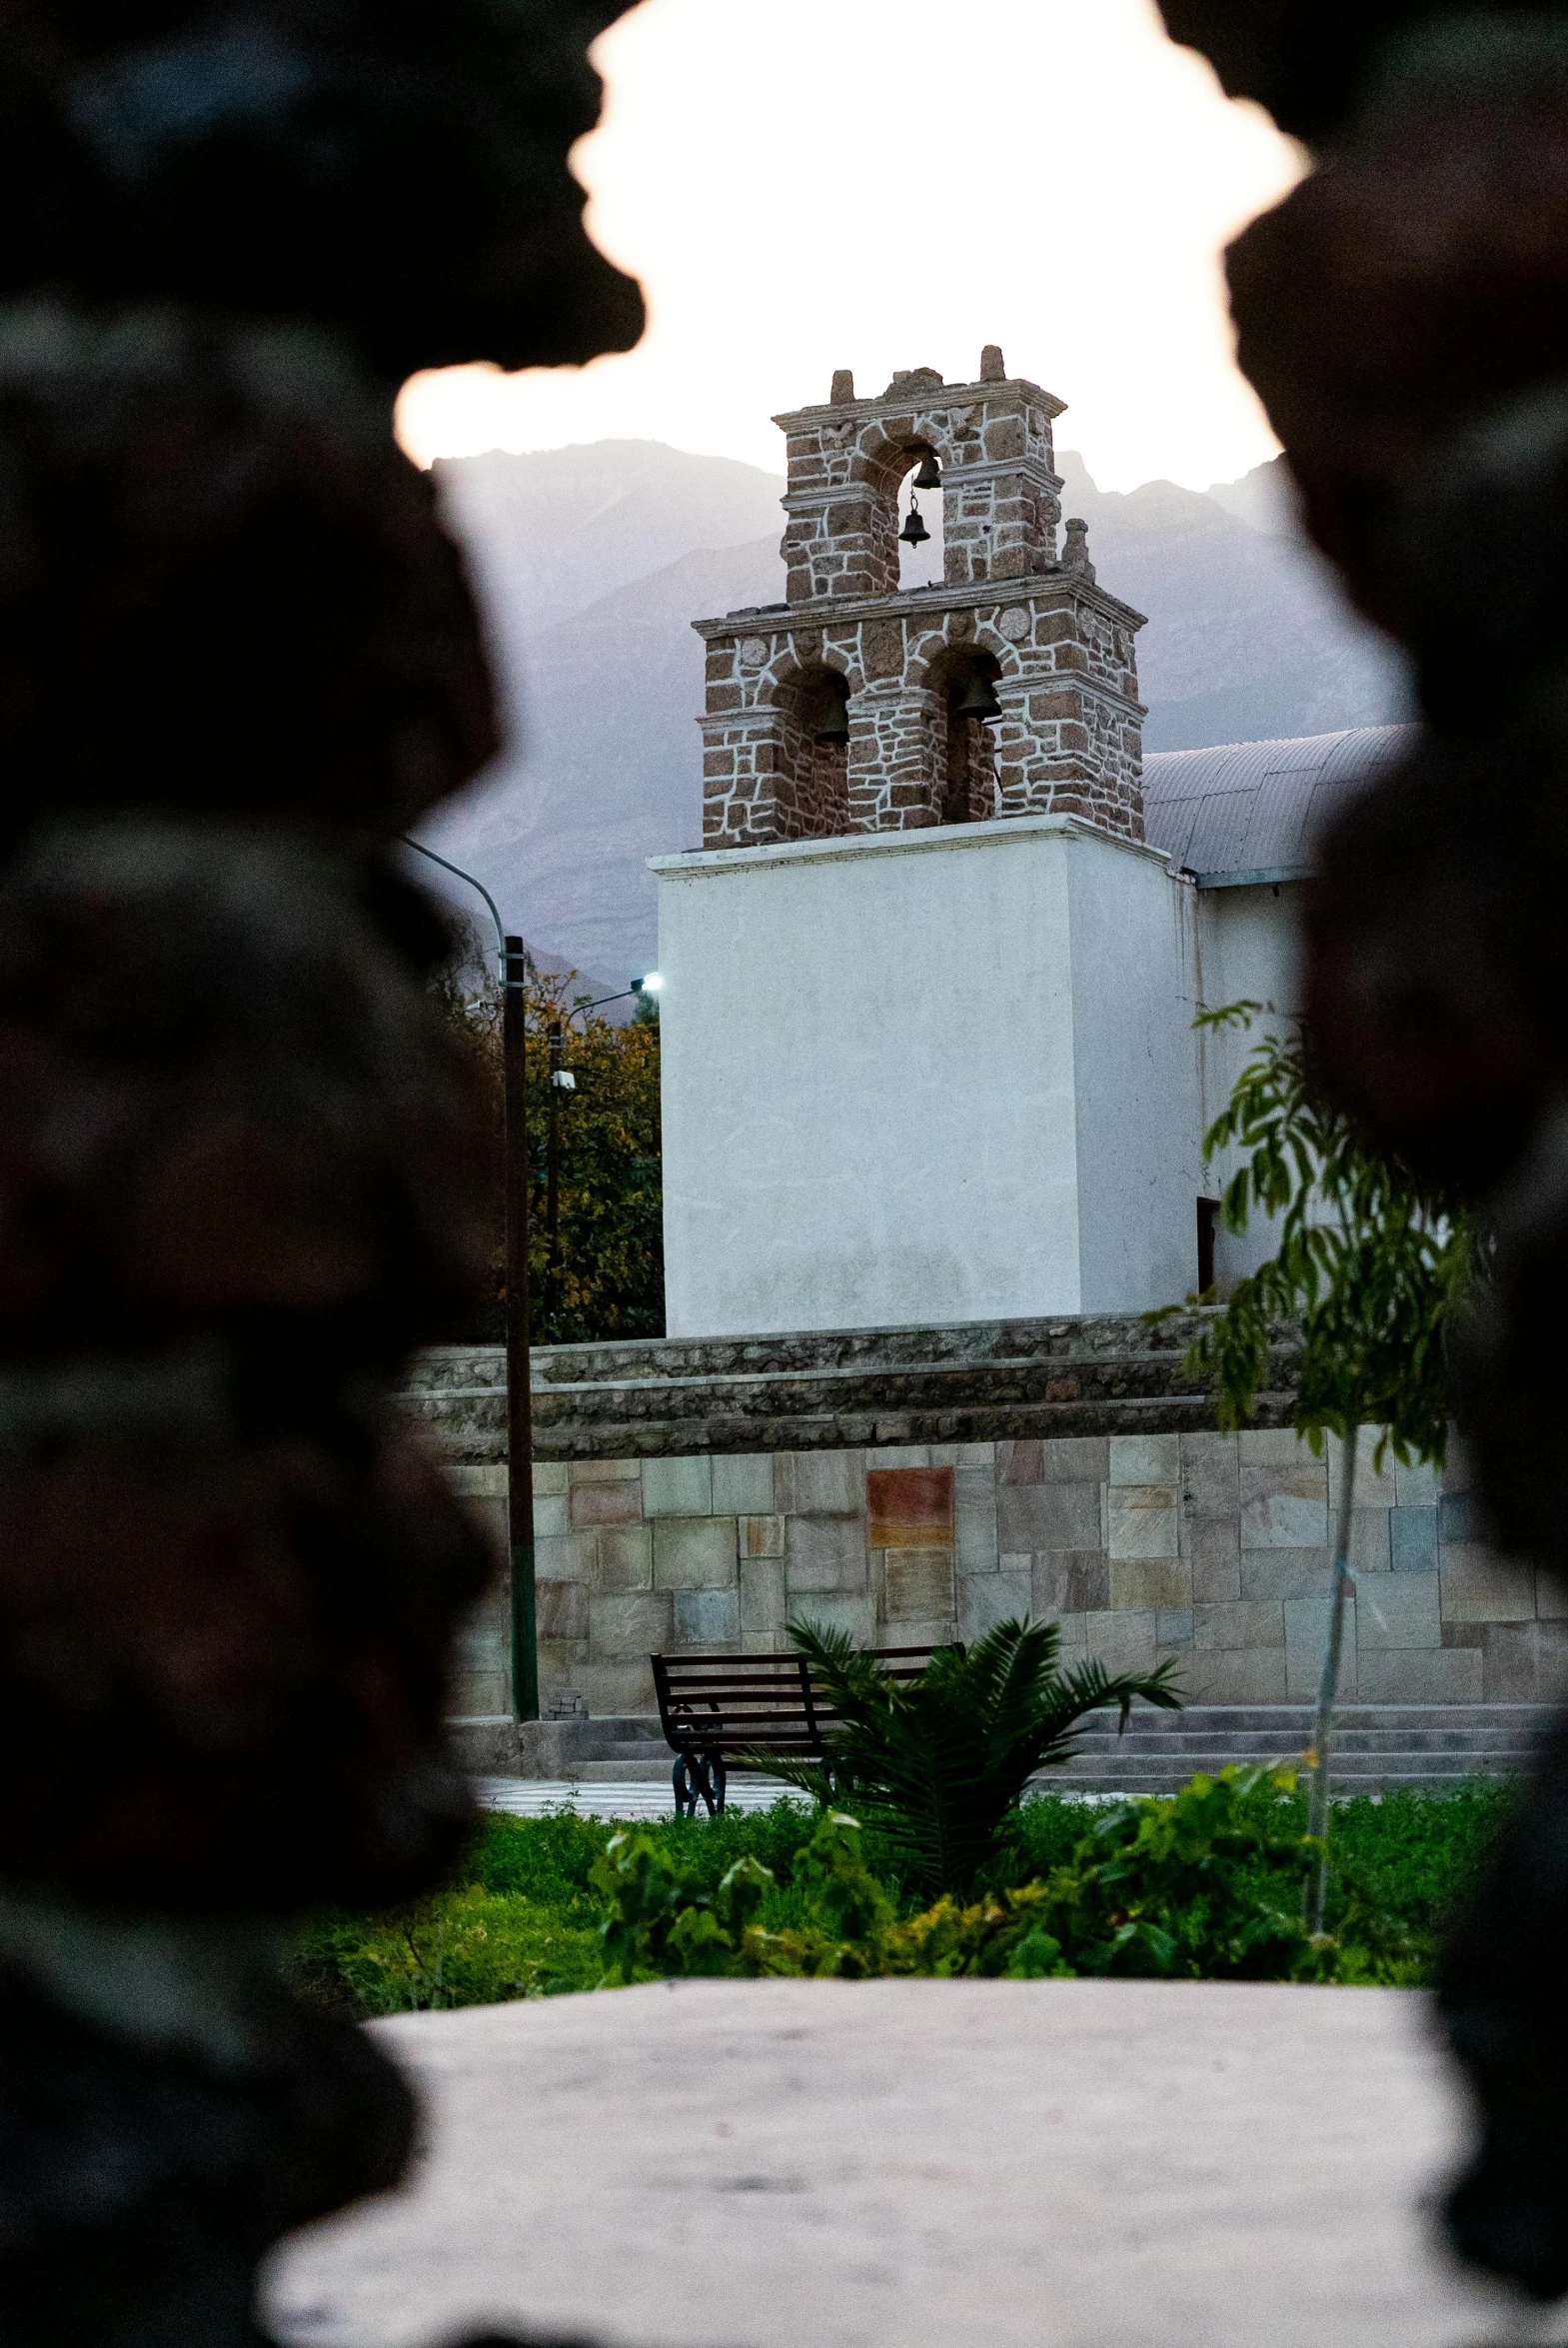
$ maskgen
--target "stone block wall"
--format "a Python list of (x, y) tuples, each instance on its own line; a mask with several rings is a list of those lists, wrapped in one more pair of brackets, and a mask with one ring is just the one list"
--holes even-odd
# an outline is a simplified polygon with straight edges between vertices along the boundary
[[(974, 1638), (1003, 1617), (1028, 1613), (1059, 1624), (1065, 1656), (1096, 1655), (1113, 1671), (1174, 1659), (1189, 1702), (1278, 1703), (1312, 1698), (1323, 1651), (1340, 1456), (1317, 1459), (1288, 1429), (1258, 1428), (1235, 1435), (1208, 1430), (540, 1461), (536, 1466), (541, 1677), (545, 1701), (575, 1690), (596, 1715), (653, 1710), (651, 1652), (784, 1648), (785, 1621), (800, 1615), (838, 1626), (866, 1645)], [(1378, 1703), (1554, 1700), (1568, 1687), (1568, 1592), (1485, 1544), (1461, 1457), (1444, 1472), (1374, 1463), (1370, 1434), (1357, 1461), (1353, 1554), (1357, 1583), (1343, 1666), (1345, 1698)], [(472, 1629), (460, 1711), (473, 1718), (507, 1711), (507, 1607), (499, 1596)], [(500, 1523), (505, 1467), (456, 1466), (455, 1476)]]
[(1004, 376), (999, 350), (985, 354), (991, 372), (977, 383), (949, 386), (930, 368), (901, 371), (877, 398), (856, 400), (849, 376), (836, 378), (831, 402), (775, 418), (786, 437), (787, 523), (783, 546), (789, 603), (886, 595), (898, 589), (897, 494), (902, 477), (926, 453), (938, 459), (944, 482), (944, 584), (1017, 578), (1054, 564), (1061, 483), (1055, 472), (1052, 427), (1065, 405), (1040, 386)]
[[(707, 709), (704, 718), (704, 847), (726, 850), (830, 834), (925, 828), (943, 822), (949, 798), (949, 702), (937, 681), (955, 659), (986, 655), (995, 665), (994, 691), (1003, 715), (994, 725), (995, 807), (1001, 815), (1066, 812), (1126, 838), (1142, 839), (1141, 726), (1135, 647), (1143, 617), (1105, 592), (1087, 572), (1056, 570), (1006, 587), (911, 591), (897, 599), (823, 609), (762, 608), (696, 624), (707, 645)], [(821, 667), (844, 679), (849, 730), (846, 801), (830, 801), (820, 789), (795, 714), (802, 680)]]

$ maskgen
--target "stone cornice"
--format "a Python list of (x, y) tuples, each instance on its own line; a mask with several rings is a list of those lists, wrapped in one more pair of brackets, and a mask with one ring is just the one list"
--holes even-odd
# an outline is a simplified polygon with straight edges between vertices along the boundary
[(690, 623), (703, 640), (796, 632), (802, 629), (914, 617), (936, 619), (949, 612), (1019, 604), (1051, 595), (1071, 597), (1138, 631), (1148, 619), (1078, 571), (1057, 568), (1020, 577), (899, 591), (895, 596), (815, 598), (795, 603), (750, 608), (715, 618)]
[(878, 417), (985, 403), (994, 408), (1032, 405), (1041, 409), (1050, 423), (1066, 412), (1067, 404), (1027, 379), (1009, 378), (999, 381), (935, 385), (928, 382), (897, 386), (878, 396), (840, 403), (828, 402), (779, 414), (771, 420), (784, 433), (816, 427), (826, 418), (874, 422)]

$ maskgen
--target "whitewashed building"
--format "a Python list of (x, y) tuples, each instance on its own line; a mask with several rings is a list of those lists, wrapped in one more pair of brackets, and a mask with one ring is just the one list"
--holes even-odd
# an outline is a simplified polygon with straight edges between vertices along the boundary
[[(1247, 997), (1288, 1015), (1295, 1007), (1293, 916), (1315, 831), (1344, 793), (1398, 750), (1401, 728), (1143, 758), (1134, 646), (1143, 619), (1098, 583), (1081, 522), (1062, 525), (1051, 429), (1062, 403), (1006, 371), (992, 346), (974, 383), (947, 387), (928, 369), (900, 375), (872, 401), (838, 375), (828, 404), (778, 419), (787, 435), (787, 602), (697, 623), (708, 647), (704, 849), (660, 860), (667, 1311), (672, 1338), (1142, 1311), (1244, 1268), (1256, 1242), (1209, 1236), (1220, 1169), (1205, 1169), (1200, 1143), (1248, 1044), (1194, 1032), (1196, 1011)], [(909, 477), (941, 499), (941, 581), (901, 586), (898, 521)]]

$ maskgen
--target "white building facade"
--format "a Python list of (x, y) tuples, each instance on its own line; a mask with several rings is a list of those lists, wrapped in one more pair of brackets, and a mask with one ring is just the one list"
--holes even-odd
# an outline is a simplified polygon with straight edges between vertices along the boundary
[[(1227, 1096), (1248, 1041), (1194, 1031), (1199, 1009), (1248, 998), (1285, 1017), (1296, 1009), (1293, 920), (1316, 828), (1361, 775), (1395, 753), (1402, 729), (1142, 758), (1134, 644), (1142, 618), (1099, 586), (1079, 523), (1058, 555), (1051, 426), (1061, 403), (1004, 371), (992, 348), (974, 385), (951, 387), (918, 370), (867, 402), (839, 375), (828, 406), (788, 416), (789, 602), (697, 624), (708, 645), (704, 850), (660, 860), (667, 1324), (671, 1337), (714, 1337), (1136, 1311), (1181, 1301), (1211, 1268), (1203, 1234), (1224, 1170), (1203, 1165), (1202, 1135)], [(939, 587), (897, 587), (898, 484), (917, 464), (942, 480), (946, 577)], [(1219, 1237), (1211, 1269), (1222, 1279), (1248, 1267), (1263, 1242)]]

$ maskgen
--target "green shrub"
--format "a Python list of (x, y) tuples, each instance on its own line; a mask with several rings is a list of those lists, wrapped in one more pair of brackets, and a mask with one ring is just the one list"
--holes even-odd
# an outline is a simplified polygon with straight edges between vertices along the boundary
[(307, 1987), (351, 2004), (363, 2016), (488, 2004), (595, 1986), (601, 1971), (597, 1934), (515, 1894), (499, 1894), (473, 1885), (366, 1921), (342, 1916), (325, 1917), (304, 1937), (297, 1958)]
[(1398, 1982), (1426, 1980), (1446, 1914), (1466, 1890), (1513, 1797), (1507, 1784), (1479, 1783), (1440, 1799), (1409, 1792), (1337, 1805), (1328, 1933), (1312, 1941), (1300, 1925), (1300, 1875), (1308, 1853), (1305, 1800), (1283, 1771), (1225, 1772), (1167, 1799), (1091, 1806), (1058, 1797), (1032, 1797), (1014, 1812), (971, 1897), (949, 1891), (933, 1902), (902, 1876), (900, 1850), (839, 1812), (812, 1821), (784, 1800), (766, 1813), (663, 1823), (635, 1832), (562, 1812), (538, 1821), (493, 1817), (476, 1839), (458, 1888), (418, 1906), (380, 1917), (324, 1916), (301, 1937), (296, 1974), (308, 1993), (364, 2014), (484, 2002), (681, 1974), (862, 1977), (868, 1974), (1033, 1977), (1073, 1973)]
[(969, 1647), (939, 1648), (916, 1680), (901, 1684), (842, 1632), (801, 1623), (790, 1624), (789, 1636), (837, 1718), (821, 1765), (759, 1755), (757, 1765), (826, 1802), (848, 1803), (894, 1854), (900, 1876), (930, 1898), (946, 1891), (966, 1895), (996, 1853), (1000, 1839), (1034, 1772), (1069, 1758), (1077, 1726), (1091, 1711), (1115, 1707), (1125, 1717), (1135, 1697), (1165, 1709), (1180, 1709), (1168, 1662), (1146, 1676), (1112, 1677), (1093, 1659), (1061, 1672), (1056, 1626), (1008, 1620)]

